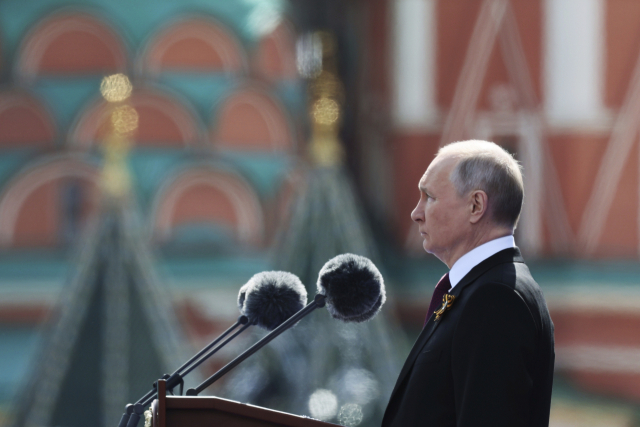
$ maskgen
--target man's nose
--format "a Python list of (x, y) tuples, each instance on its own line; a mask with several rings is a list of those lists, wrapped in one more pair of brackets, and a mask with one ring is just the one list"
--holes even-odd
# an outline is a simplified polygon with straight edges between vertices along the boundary
[(415, 222), (421, 222), (424, 220), (424, 216), (423, 211), (421, 208), (421, 203), (419, 202), (416, 207), (415, 207), (411, 213), (411, 219)]

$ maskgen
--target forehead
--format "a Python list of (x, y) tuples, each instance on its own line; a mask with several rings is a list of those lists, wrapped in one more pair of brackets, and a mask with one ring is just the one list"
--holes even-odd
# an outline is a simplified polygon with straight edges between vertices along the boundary
[(433, 186), (450, 184), (450, 174), (457, 163), (458, 159), (450, 156), (438, 156), (433, 160), (420, 180), (418, 185), (422, 188), (426, 186), (433, 187)]

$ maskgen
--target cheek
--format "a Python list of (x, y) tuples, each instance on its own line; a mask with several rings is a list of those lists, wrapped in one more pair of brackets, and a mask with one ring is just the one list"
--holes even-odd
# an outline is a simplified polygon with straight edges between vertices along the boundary
[(429, 241), (436, 241), (440, 240), (442, 234), (446, 232), (447, 227), (446, 222), (441, 213), (437, 212), (430, 212), (428, 216), (425, 219), (425, 230), (427, 233), (427, 237)]
[(459, 225), (452, 214), (451, 210), (446, 208), (448, 206), (439, 206), (427, 212), (425, 219), (425, 225), (428, 232), (432, 239), (446, 238), (451, 235), (456, 234), (460, 231), (458, 225)]
[(446, 210), (441, 208), (437, 206), (433, 206), (425, 211), (425, 216), (431, 224), (431, 225), (440, 227), (447, 222), (447, 214)]

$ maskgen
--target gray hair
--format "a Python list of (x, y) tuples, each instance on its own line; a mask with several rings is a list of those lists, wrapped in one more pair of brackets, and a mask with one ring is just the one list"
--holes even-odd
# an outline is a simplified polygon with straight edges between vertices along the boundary
[(464, 196), (475, 190), (482, 190), (487, 194), (489, 202), (489, 211), (495, 224), (516, 228), (524, 198), (524, 188), (521, 167), (511, 154), (493, 142), (477, 140), (469, 140), (449, 144), (439, 149), (437, 156), (446, 155), (460, 159), (450, 174), (450, 179), (460, 197)]

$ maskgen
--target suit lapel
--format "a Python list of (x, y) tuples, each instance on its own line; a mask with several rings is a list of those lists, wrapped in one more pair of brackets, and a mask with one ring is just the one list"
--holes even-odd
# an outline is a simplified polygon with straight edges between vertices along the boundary
[[(518, 248), (509, 248), (497, 253), (483, 261), (472, 269), (454, 288), (450, 293), (457, 298), (465, 288), (475, 281), (479, 277), (487, 271), (497, 265), (505, 263), (524, 262)], [(390, 399), (392, 399), (407, 376), (410, 372), (417, 357), (441, 322), (434, 321), (435, 314), (432, 314), (420, 334), (407, 358), (398, 378)]]
[(397, 382), (391, 395), (392, 398), (405, 378), (411, 370), (416, 359), (422, 349), (438, 326), (440, 322), (433, 322), (434, 314), (432, 314), (420, 334), (408, 356), (399, 375)]

